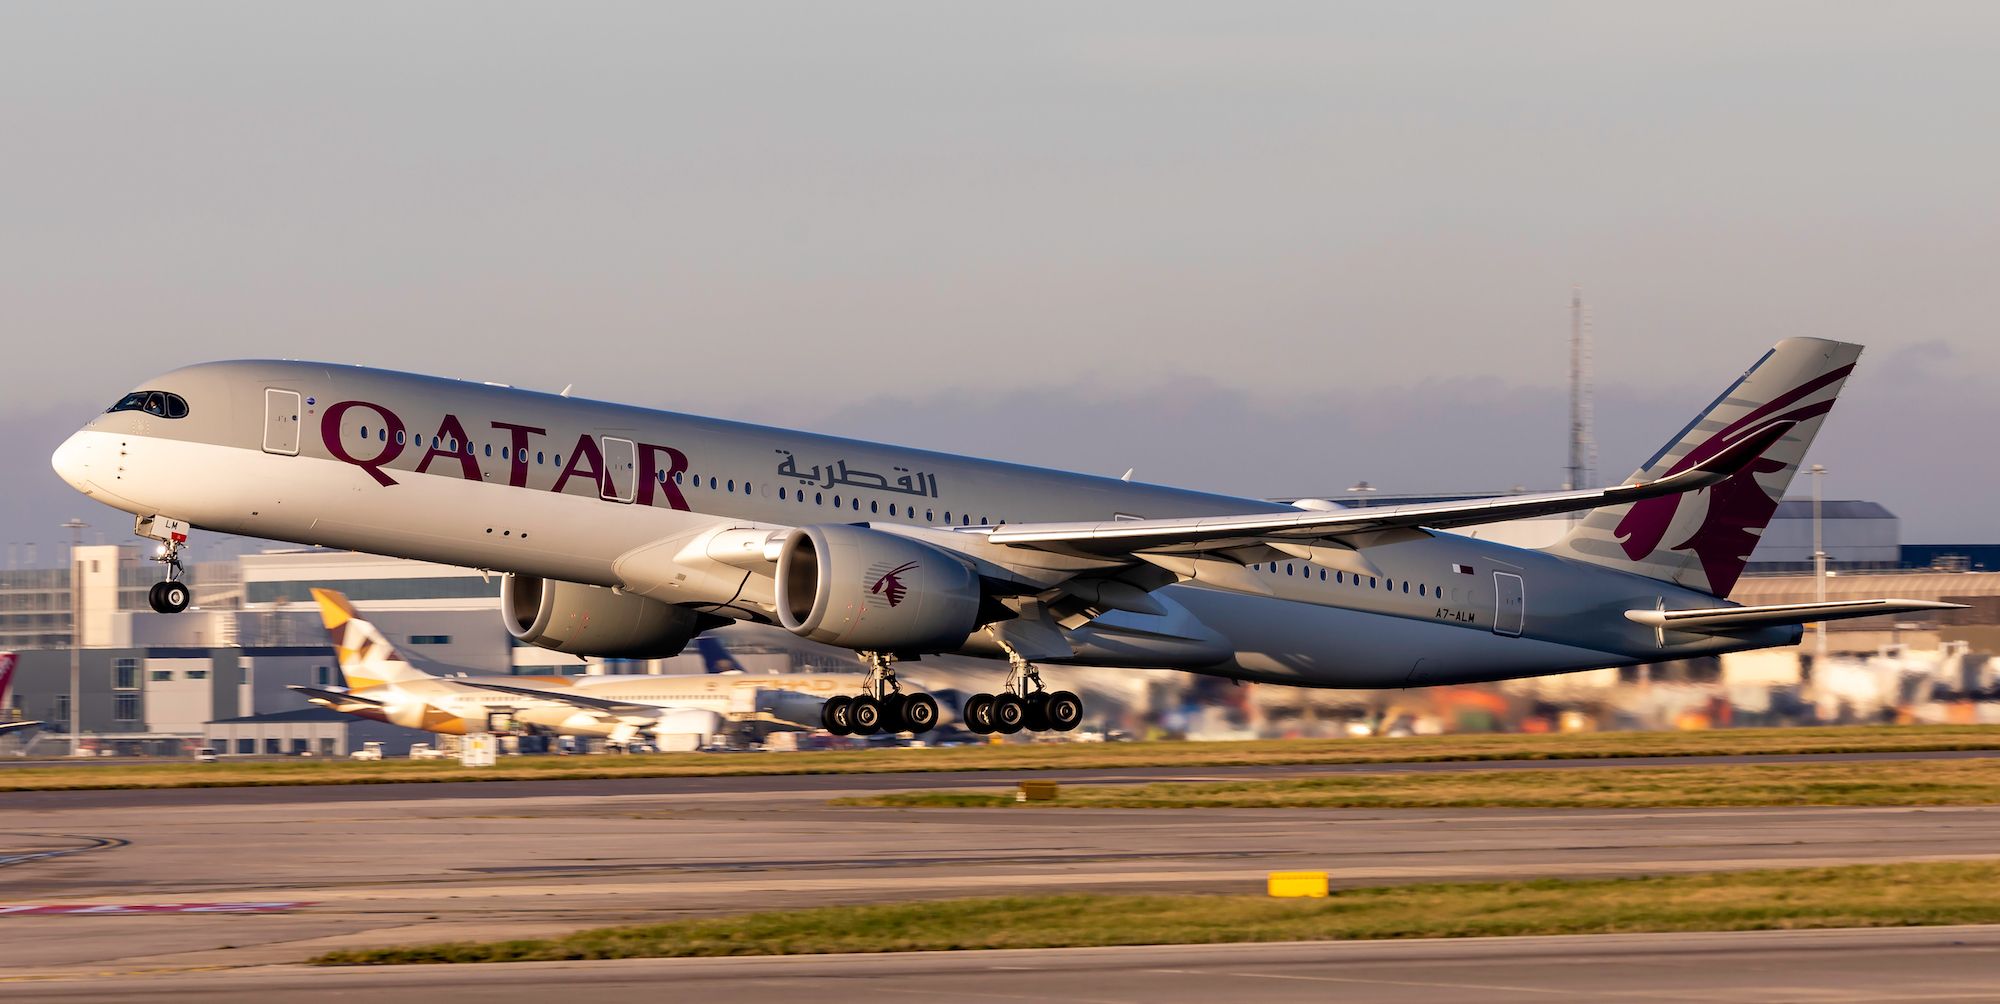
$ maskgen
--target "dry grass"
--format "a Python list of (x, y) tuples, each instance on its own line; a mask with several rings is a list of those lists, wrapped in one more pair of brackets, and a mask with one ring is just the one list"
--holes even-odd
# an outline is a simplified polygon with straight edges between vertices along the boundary
[(1342, 890), (1323, 900), (1277, 900), (1259, 896), (1028, 896), (784, 911), (585, 931), (559, 938), (331, 952), (311, 961), (326, 965), (342, 965), (878, 952), (1198, 943), (1901, 926), (2000, 922), (2000, 861), (1852, 866), (1623, 879), (1413, 885)]
[(493, 768), (465, 768), (451, 762), (307, 760), (275, 762), (23, 768), (0, 769), (0, 791), (21, 790), (348, 784), (787, 774), (871, 773), (917, 771), (1097, 769), (1111, 768), (1561, 759), (1895, 751), (1925, 752), (2000, 749), (2000, 726), (1886, 726), (1650, 733), (1605, 733), (1558, 735), (1466, 735), (1388, 739), (1285, 740), (1217, 743), (1009, 744), (947, 749), (890, 749), (725, 755), (701, 754), (513, 758)]
[[(1360, 774), (1223, 782), (1064, 786), (1057, 801), (1028, 803), (1039, 807), (1118, 808), (1442, 808), (1446, 807), (1603, 808), (1800, 805), (1885, 806), (2000, 804), (2000, 763), (1988, 760), (1896, 760), (1768, 765), (1623, 766), (1586, 770), (1479, 770), (1432, 773)], [(900, 807), (994, 807), (1018, 805), (1011, 790), (994, 791), (908, 791), (839, 800), (837, 804)]]

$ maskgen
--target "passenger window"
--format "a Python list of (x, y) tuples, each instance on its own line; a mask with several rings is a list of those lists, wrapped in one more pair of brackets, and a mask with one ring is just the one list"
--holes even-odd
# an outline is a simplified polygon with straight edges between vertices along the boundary
[(833, 498), (833, 507), (837, 508), (841, 506), (841, 500), (840, 496), (836, 495)]
[(951, 515), (949, 511), (945, 511), (944, 516), (943, 522), (947, 524), (951, 521)]
[(870, 506), (870, 513), (879, 513), (879, 502), (871, 499)]
[(1323, 568), (1319, 570), (1319, 579), (1323, 582), (1327, 580), (1327, 570), (1323, 569)]
[(1401, 590), (1404, 594), (1408, 594), (1410, 591), (1410, 584), (1406, 579), (1402, 584)]
[(824, 497), (823, 493), (816, 492), (814, 496), (814, 501), (815, 505), (824, 505)]
[(781, 487), (778, 492), (778, 497), (782, 500), (786, 500), (788, 497), (786, 487)]
[(493, 454), (491, 443), (487, 443), (484, 448), (484, 456), (490, 458)]
[(746, 480), (744, 484), (744, 494), (747, 496), (753, 494), (751, 483)]
[(727, 489), (730, 493), (734, 493), (735, 489), (735, 483), (733, 479), (730, 479), (727, 483)]
[(405, 432), (399, 429), (396, 435), (396, 441), (398, 445), (405, 445)]
[(926, 521), (935, 522), (934, 514), (934, 510), (927, 509), (924, 517)]
[(368, 428), (364, 425), (360, 427), (360, 438), (364, 440), (368, 439)]
[(378, 429), (378, 441), (387, 442), (387, 432), (386, 428)]
[(561, 453), (554, 453), (552, 461), (554, 466), (562, 466)]
[(1293, 565), (1289, 563), (1285, 567), (1285, 573), (1288, 577), (1294, 575)]
[(709, 479), (708, 487), (712, 490), (716, 489), (718, 485), (718, 478), (712, 475)]
[(888, 508), (888, 514), (892, 516), (897, 515), (897, 508), (896, 504), (892, 502)]

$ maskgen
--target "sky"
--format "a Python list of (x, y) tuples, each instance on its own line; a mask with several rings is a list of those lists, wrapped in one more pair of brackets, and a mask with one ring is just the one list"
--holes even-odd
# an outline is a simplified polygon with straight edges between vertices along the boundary
[(0, 326), (10, 378), (0, 385), (0, 538), (53, 556), (59, 521), (80, 514), (108, 541), (126, 541), (125, 517), (75, 495), (48, 470), (47, 455), (67, 432), (150, 375), (191, 361), (254, 356), (316, 358), (464, 377), (869, 438), (1255, 496), (1335, 493), (1357, 481), (1408, 491), (1559, 487), (1564, 467), (1570, 287), (1590, 303), (1602, 476), (1621, 478), (1779, 337), (1815, 334), (1870, 346), (1811, 458), (1829, 466), (1828, 494), (1886, 503), (1911, 541), (2000, 541), (1992, 510), (2000, 249), (2000, 7), (1984, 3), (1146, 3), (1087, 4), (51, 3), (0, 7)]

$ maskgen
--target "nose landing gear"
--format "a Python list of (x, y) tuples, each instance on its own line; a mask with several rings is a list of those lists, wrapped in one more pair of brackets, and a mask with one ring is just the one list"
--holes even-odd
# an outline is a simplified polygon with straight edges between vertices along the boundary
[(163, 545), (152, 560), (166, 566), (166, 580), (154, 584), (149, 593), (149, 604), (155, 612), (170, 614), (184, 612), (191, 602), (191, 590), (182, 580), (184, 569), (180, 559), (180, 551), (186, 546), (190, 526), (185, 522), (155, 515), (137, 518), (134, 531), (139, 536), (161, 541)]

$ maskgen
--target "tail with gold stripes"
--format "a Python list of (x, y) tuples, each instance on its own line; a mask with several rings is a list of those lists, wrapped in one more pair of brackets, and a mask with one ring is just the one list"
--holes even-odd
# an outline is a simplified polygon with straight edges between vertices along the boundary
[(370, 622), (361, 618), (346, 596), (337, 591), (314, 588), (311, 593), (319, 607), (322, 619), (338, 655), (339, 665), (349, 690), (362, 690), (386, 684), (432, 679), (431, 675), (418, 669)]

